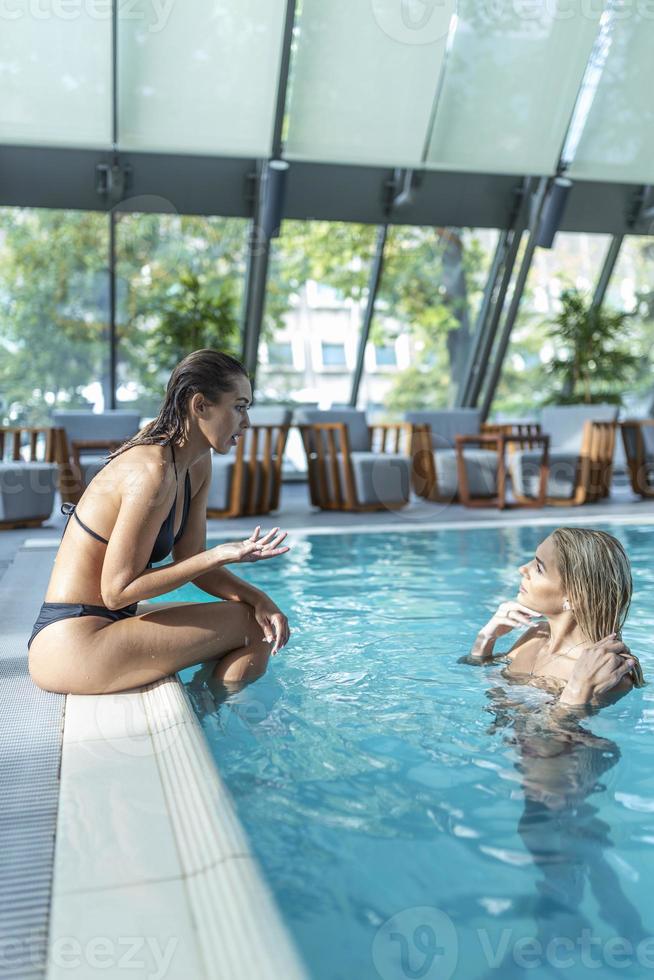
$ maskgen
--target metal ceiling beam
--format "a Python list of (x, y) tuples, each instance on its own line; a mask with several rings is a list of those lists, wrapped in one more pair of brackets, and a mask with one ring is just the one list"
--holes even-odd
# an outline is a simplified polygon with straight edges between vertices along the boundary
[(371, 267), (366, 308), (361, 328), (358, 345), (357, 356), (349, 404), (354, 408), (356, 407), (360, 385), (363, 376), (365, 351), (369, 336), (374, 314), (375, 303), (381, 279), (383, 268), (384, 252), (387, 236), (388, 226), (384, 224), (378, 226), (375, 251)]
[(265, 307), (265, 298), (271, 239), (262, 233), (263, 187), (261, 174), (265, 166), (263, 161), (260, 165), (256, 183), (256, 197), (254, 215), (248, 238), (248, 259), (246, 265), (242, 325), (242, 360), (251, 379), (253, 390), (255, 385), (258, 360), (258, 350)]
[(280, 61), (271, 152), (272, 160), (281, 158), (283, 150), (284, 123), (290, 70), (291, 56), (297, 0), (287, 0), (283, 38)]
[[(388, 179), (391, 168), (290, 161), (285, 208), (285, 218), (358, 222), (362, 223), (509, 229), (517, 177), (513, 175), (423, 171), (416, 175), (420, 186), (411, 203), (388, 217), (380, 185)], [(130, 168), (129, 197), (120, 210), (252, 218), (253, 198), (245, 193), (248, 177), (256, 169), (256, 159), (120, 151), (121, 166)], [(105, 211), (112, 205), (96, 193), (96, 165), (112, 166), (112, 149), (97, 150), (48, 147), (0, 146), (0, 205)], [(642, 188), (636, 184), (575, 180), (567, 203), (560, 231), (614, 234), (653, 234), (652, 220), (645, 210), (633, 226), (629, 223), (635, 195)]]
[(508, 252), (503, 268), (500, 283), (486, 322), (482, 325), (483, 332), (482, 339), (471, 379), (466, 401), (466, 407), (476, 407), (485, 381), (502, 313), (504, 309), (507, 294), (512, 278), (522, 239), (523, 227), (511, 234)]
[(534, 178), (525, 178), (520, 189), (515, 196), (511, 228), (500, 237), (479, 316), (471, 353), (466, 370), (460, 403), (462, 407), (476, 407), (485, 378), (497, 331), (521, 242), (523, 233), (529, 222), (529, 212), (534, 182)]
[[(268, 161), (259, 161), (254, 177), (255, 189), (254, 213), (249, 238), (242, 320), (242, 357), (254, 390), (258, 360), (258, 351), (264, 314), (269, 262), (272, 236), (276, 230), (267, 227), (263, 219), (267, 211), (267, 197), (271, 189), (271, 182), (267, 177)], [(280, 60), (271, 147), (272, 159), (281, 159), (283, 151), (283, 132), (296, 6), (296, 0), (287, 0), (284, 29)]]
[(467, 361), (455, 400), (455, 407), (464, 407), (469, 405), (470, 394), (473, 378), (479, 372), (480, 354), (486, 333), (500, 274), (504, 266), (511, 236), (507, 229), (500, 232), (483, 295), (478, 315)]
[(501, 331), (493, 353), (492, 362), (484, 390), (481, 405), (481, 416), (484, 421), (489, 413), (499, 381), (511, 334), (516, 321), (535, 250), (540, 217), (549, 182), (547, 178), (542, 178), (534, 195), (529, 224), (529, 234), (524, 253), (516, 279), (513, 292)]
[(624, 235), (615, 235), (612, 239), (596, 284), (595, 290), (591, 306), (595, 309), (599, 309), (602, 306), (610, 280), (614, 270), (621, 248), (624, 239)]

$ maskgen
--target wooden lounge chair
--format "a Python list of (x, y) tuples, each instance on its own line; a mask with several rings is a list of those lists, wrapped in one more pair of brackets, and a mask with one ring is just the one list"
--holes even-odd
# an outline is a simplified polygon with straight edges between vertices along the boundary
[[(549, 468), (545, 500), (548, 505), (562, 506), (579, 505), (605, 498), (610, 490), (615, 442), (617, 406), (608, 404), (552, 406), (543, 409), (541, 415), (541, 430), (550, 437)], [(540, 492), (540, 453), (532, 449), (521, 449), (509, 455), (509, 466), (515, 495), (526, 500), (535, 498)]]
[(282, 460), (290, 426), (291, 410), (279, 407), (262, 407), (254, 407), (248, 412), (251, 426), (240, 440), (235, 453), (223, 456), (212, 452), (212, 480), (207, 505), (207, 516), (211, 518), (228, 518), (255, 515), (264, 515), (278, 509), (282, 478)]
[[(484, 424), (482, 432), (478, 435), (456, 435), (456, 442), (459, 497), (462, 504), (469, 507), (474, 507), (494, 505), (501, 509), (508, 507), (541, 507), (545, 504), (549, 469), (549, 436), (541, 433), (539, 423), (518, 424)], [(471, 445), (495, 452), (497, 457), (497, 488), (496, 495), (491, 501), (486, 497), (475, 498), (470, 494), (467, 472), (468, 468), (465, 455)], [(537, 450), (539, 478), (536, 495), (532, 497), (522, 496), (513, 486), (513, 501), (507, 501), (507, 458), (518, 450)]]
[(50, 517), (53, 509), (59, 474), (58, 448), (60, 444), (59, 433), (53, 427), (0, 427), (0, 529), (10, 529), (20, 527), (37, 527)]
[[(464, 502), (470, 505), (492, 505), (497, 495), (498, 458), (495, 450), (498, 444), (479, 439), (484, 433), (480, 410), (472, 408), (434, 411), (413, 411), (405, 414), (405, 420), (412, 426), (412, 483), (415, 494), (433, 502), (449, 503), (460, 496), (459, 455), (465, 468)], [(468, 445), (463, 438), (459, 440), (459, 452), (457, 453), (456, 441), (458, 437), (471, 437)]]
[(631, 485), (634, 493), (645, 498), (654, 498), (654, 419), (650, 418), (624, 420), (621, 424), (622, 437)]
[(403, 423), (368, 425), (364, 411), (349, 409), (324, 411), (307, 409), (297, 413), (296, 417), (303, 439), (307, 462), (310, 498), (313, 505), (325, 510), (358, 511), (362, 512), (403, 508), (410, 500), (410, 472), (411, 426)]

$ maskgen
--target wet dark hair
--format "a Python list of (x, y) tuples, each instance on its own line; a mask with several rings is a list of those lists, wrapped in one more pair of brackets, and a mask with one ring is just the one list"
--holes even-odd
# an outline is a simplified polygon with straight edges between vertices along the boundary
[(222, 395), (235, 390), (234, 380), (239, 375), (248, 376), (244, 365), (231, 355), (211, 349), (201, 349), (186, 356), (174, 369), (169, 379), (163, 404), (157, 417), (143, 427), (131, 438), (108, 456), (109, 461), (133, 446), (154, 444), (167, 445), (181, 441), (184, 432), (188, 403), (193, 395), (200, 392), (212, 403), (218, 403)]

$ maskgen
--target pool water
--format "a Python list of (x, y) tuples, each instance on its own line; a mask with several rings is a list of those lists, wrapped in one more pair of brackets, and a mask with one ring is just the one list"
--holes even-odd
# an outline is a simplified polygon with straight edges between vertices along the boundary
[[(654, 976), (654, 916), (649, 889), (654, 878), (654, 685), (640, 689), (589, 717), (555, 718), (548, 693), (504, 680), (501, 664), (475, 666), (458, 662), (501, 600), (516, 597), (520, 566), (551, 529), (518, 527), (508, 529), (294, 536), (290, 553), (275, 562), (242, 567), (235, 571), (269, 593), (290, 618), (292, 641), (270, 664), (266, 675), (217, 706), (202, 667), (181, 674), (259, 862), (311, 976), (320, 980), (386, 978), (562, 977)], [(646, 678), (654, 676), (650, 641), (654, 628), (653, 526), (601, 526), (621, 539), (633, 561), (635, 596), (623, 637), (640, 658)], [(172, 598), (209, 598), (192, 586), (172, 594)], [(517, 633), (496, 647), (507, 650)]]

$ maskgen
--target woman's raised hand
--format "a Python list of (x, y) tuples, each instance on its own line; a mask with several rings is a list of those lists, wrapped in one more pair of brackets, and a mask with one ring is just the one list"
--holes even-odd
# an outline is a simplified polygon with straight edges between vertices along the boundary
[(514, 600), (510, 600), (500, 604), (496, 612), (486, 625), (480, 631), (480, 635), (487, 639), (496, 639), (508, 633), (513, 629), (530, 625), (534, 618), (542, 617), (542, 614)]
[(254, 562), (276, 557), (290, 551), (289, 546), (280, 547), (288, 532), (280, 531), (279, 527), (274, 528), (264, 536), (260, 537), (261, 528), (259, 524), (255, 529), (251, 536), (242, 541), (217, 545), (212, 551), (220, 564)]
[(616, 634), (611, 634), (602, 640), (583, 649), (576, 661), (569, 679), (560, 696), (560, 702), (571, 704), (586, 704), (595, 696), (605, 694), (617, 686), (620, 682), (636, 665), (629, 649)]

